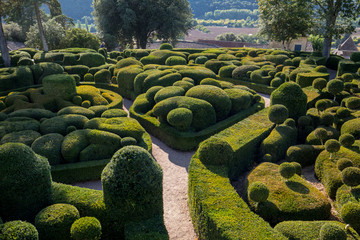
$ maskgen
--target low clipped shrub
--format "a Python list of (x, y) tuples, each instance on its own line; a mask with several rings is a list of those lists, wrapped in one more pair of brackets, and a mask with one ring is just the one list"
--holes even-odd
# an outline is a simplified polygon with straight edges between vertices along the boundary
[(91, 68), (92, 67), (97, 67), (105, 64), (105, 57), (99, 53), (87, 52), (85, 53), (81, 53), (79, 54), (80, 56), (78, 60), (78, 64), (81, 65), (85, 65)]
[(324, 78), (318, 78), (314, 79), (314, 80), (312, 84), (313, 88), (317, 89), (318, 91), (322, 92), (322, 90), (326, 87), (327, 83), (327, 80)]
[(355, 118), (357, 119), (354, 119), (347, 121), (342, 125), (341, 130), (341, 134), (343, 134), (347, 133), (353, 135), (355, 139), (360, 139), (360, 120), (359, 118)]
[(287, 108), (283, 105), (279, 104), (275, 104), (270, 107), (268, 111), (268, 117), (270, 121), (276, 124), (280, 124), (284, 122), (288, 117), (289, 113)]
[(326, 88), (328, 92), (334, 95), (334, 97), (342, 91), (344, 90), (344, 82), (341, 80), (337, 79), (334, 79), (330, 80), (327, 84)]
[(137, 140), (135, 138), (131, 137), (125, 137), (121, 139), (121, 146), (126, 147), (124, 146), (137, 145)]
[(288, 179), (292, 177), (296, 172), (295, 166), (291, 163), (285, 162), (279, 165), (279, 171), (280, 175), (286, 179)]
[(170, 57), (166, 59), (165, 64), (169, 66), (180, 65), (187, 65), (187, 61), (183, 57), (177, 56), (170, 56)]
[(0, 239), (3, 240), (37, 240), (39, 239), (39, 235), (37, 230), (36, 230), (35, 226), (30, 223), (18, 220), (16, 221), (12, 221), (6, 222), (2, 227), (0, 223)]
[(340, 144), (345, 147), (350, 147), (354, 144), (355, 140), (354, 136), (348, 133), (344, 133), (346, 134), (342, 134), (339, 139)]
[(226, 89), (224, 90), (229, 97), (231, 101), (231, 110), (230, 114), (235, 114), (243, 110), (247, 109), (251, 106), (253, 98), (253, 95), (247, 91), (245, 90), (233, 88), (229, 89)]
[(122, 117), (127, 117), (128, 115), (128, 114), (125, 110), (121, 109), (109, 109), (105, 111), (101, 114), (102, 119), (103, 118), (107, 118)]
[(207, 165), (207, 164), (212, 165), (225, 165), (232, 160), (234, 153), (231, 146), (230, 145), (227, 141), (220, 138), (214, 137), (212, 137), (200, 143), (198, 150), (199, 157), (200, 161)]
[(31, 148), (21, 143), (6, 143), (0, 146), (0, 177), (1, 175), (0, 188), (1, 195), (0, 202), (0, 208), (1, 216), (4, 221), (21, 219), (24, 220), (33, 221), (36, 213), (49, 204), (51, 200), (51, 183), (50, 166), (47, 160), (40, 156), (35, 154)]
[(350, 159), (346, 158), (339, 158), (341, 159), (337, 160), (336, 165), (339, 170), (342, 171), (346, 168), (351, 167), (353, 166), (353, 162)]
[[(104, 169), (101, 175), (102, 184), (104, 197), (104, 201), (109, 211), (130, 221), (135, 221), (141, 219), (146, 219), (163, 214), (162, 187), (162, 171), (160, 166), (146, 150), (137, 146), (127, 146), (122, 148), (114, 154), (111, 160)], [(130, 171), (132, 174), (128, 175)]]
[(292, 164), (295, 169), (295, 174), (299, 175), (300, 177), (302, 172), (302, 167), (300, 163), (296, 162), (292, 162)]
[(347, 98), (345, 102), (345, 106), (350, 109), (353, 110), (359, 109), (360, 107), (360, 98), (358, 97), (349, 97), (351, 98)]
[(330, 139), (325, 142), (325, 150), (329, 152), (330, 154), (330, 160), (332, 156), (332, 153), (335, 153), (339, 151), (341, 145), (340, 144), (337, 140), (334, 139)]
[(345, 204), (344, 204), (341, 209), (340, 211), (340, 215), (343, 221), (351, 226), (357, 231), (359, 231), (360, 229), (360, 205), (359, 203), (349, 202)]
[(280, 79), (282, 78), (276, 77), (272, 79), (270, 83), (270, 86), (276, 88), (280, 86), (280, 85), (284, 83), (284, 80)]
[(172, 50), (173, 48), (173, 46), (169, 43), (162, 43), (159, 48), (161, 50)]
[(244, 66), (240, 66), (234, 69), (232, 73), (232, 78), (241, 80), (245, 81), (249, 81), (250, 79), (250, 73), (255, 70), (260, 69), (260, 67), (255, 65), (242, 65)]
[(248, 198), (256, 202), (265, 202), (267, 199), (269, 195), (269, 190), (265, 184), (261, 182), (252, 182), (248, 189)]
[(55, 204), (47, 207), (40, 211), (36, 216), (35, 221), (35, 225), (39, 233), (40, 240), (41, 239), (66, 240), (70, 239), (70, 232), (71, 226), (74, 222), (76, 220), (80, 218), (80, 214), (76, 207), (72, 205), (68, 204)]
[(338, 224), (330, 223), (326, 223), (321, 227), (319, 237), (320, 240), (345, 240), (347, 239), (347, 235), (343, 228), (341, 228)]
[(85, 77), (83, 78), (85, 82), (94, 82), (94, 78), (93, 74), (89, 73), (87, 73), (83, 76)]
[(353, 167), (352, 166), (345, 168), (342, 172), (342, 180), (346, 185), (351, 187), (355, 187), (359, 185), (360, 185), (360, 168), (356, 167)]
[(71, 239), (78, 240), (99, 240), (101, 237), (101, 225), (99, 221), (94, 217), (83, 217), (78, 219), (73, 223), (71, 227), (70, 232)]
[[(57, 114), (59, 116), (73, 114), (80, 115), (88, 118), (89, 119), (95, 117), (95, 112), (86, 108), (82, 106), (69, 106), (71, 107), (67, 107), (60, 110)], [(89, 100), (86, 100), (82, 102), (82, 105), (90, 107), (91, 103)]]
[(227, 65), (229, 66), (224, 66), (220, 68), (218, 73), (220, 78), (231, 78), (232, 76), (232, 74), (233, 70), (238, 66), (232, 65)]
[(324, 126), (332, 126), (334, 122), (335, 118), (334, 117), (331, 113), (327, 112), (325, 112), (320, 115), (320, 124)]
[(61, 152), (61, 145), (64, 138), (61, 134), (55, 133), (51, 133), (42, 136), (38, 138), (32, 143), (31, 147), (35, 153), (36, 153), (45, 157), (46, 157), (50, 164), (51, 165), (55, 165), (61, 163), (62, 159)]
[(317, 157), (324, 148), (323, 146), (313, 145), (309, 145), (305, 144), (307, 145), (298, 145), (292, 146), (287, 149), (286, 156), (286, 160), (289, 162), (295, 162), (300, 163), (303, 167), (314, 164)]
[(192, 111), (186, 108), (175, 108), (168, 113), (167, 117), (167, 121), (170, 125), (174, 127), (178, 130), (181, 131), (187, 131), (190, 127), (193, 119), (193, 115)]
[(177, 96), (183, 96), (185, 95), (185, 91), (182, 87), (174, 86), (170, 86), (163, 88), (158, 91), (157, 92), (154, 97), (155, 104), (156, 103), (157, 103), (168, 98), (174, 97)]
[(205, 64), (208, 60), (209, 59), (205, 56), (199, 56), (195, 58), (195, 64)]
[(63, 74), (55, 74), (44, 77), (42, 81), (43, 83), (43, 89), (45, 94), (53, 96), (60, 97), (66, 100), (71, 100), (76, 94), (76, 84), (75, 80), (72, 76)]
[(215, 86), (221, 88), (220, 80), (219, 82), (218, 80), (211, 78), (206, 78), (202, 80), (201, 79), (200, 85), (210, 85)]
[(94, 75), (94, 79), (95, 83), (110, 83), (111, 81), (111, 72), (109, 70), (105, 69), (101, 69), (101, 70), (95, 73)]
[(89, 108), (91, 106), (91, 102), (88, 100), (86, 100), (81, 103), (81, 107), (85, 108)]

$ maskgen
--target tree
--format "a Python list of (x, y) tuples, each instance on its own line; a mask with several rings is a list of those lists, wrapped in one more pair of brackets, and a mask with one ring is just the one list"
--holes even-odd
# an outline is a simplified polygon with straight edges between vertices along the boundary
[(282, 42), (284, 48), (288, 50), (291, 40), (292, 40), (305, 35), (309, 32), (312, 25), (312, 10), (311, 12), (312, 6), (308, 0), (258, 0), (259, 7), (259, 11), (260, 33), (267, 36), (271, 40)]
[(95, 35), (88, 32), (84, 29), (74, 28), (66, 31), (65, 36), (62, 40), (61, 43), (61, 47), (64, 48), (72, 48), (76, 47), (83, 48), (88, 48), (96, 50), (98, 49), (101, 43), (100, 41)]
[(360, 0), (310, 0), (315, 4), (316, 14), (316, 18), (319, 19), (319, 26), (323, 34), (324, 38), (323, 55), (329, 57), (330, 53), (331, 45), (333, 38), (339, 38), (341, 34), (350, 33), (355, 30), (355, 26), (354, 22), (360, 13)]
[(33, 4), (35, 11), (36, 17), (39, 30), (39, 32), (42, 44), (43, 49), (46, 53), (49, 50), (48, 45), (46, 41), (46, 40), (42, 23), (40, 13), (39, 7), (39, 3), (41, 3), (41, 0), (28, 0)]
[(108, 34), (116, 36), (119, 41), (131, 43), (135, 40), (138, 47), (145, 49), (148, 40), (155, 35), (159, 38), (167, 41), (176, 40), (180, 34), (186, 34), (191, 27), (192, 17), (190, 6), (187, 0), (114, 0), (93, 0), (94, 11), (93, 13), (98, 30), (103, 35)]

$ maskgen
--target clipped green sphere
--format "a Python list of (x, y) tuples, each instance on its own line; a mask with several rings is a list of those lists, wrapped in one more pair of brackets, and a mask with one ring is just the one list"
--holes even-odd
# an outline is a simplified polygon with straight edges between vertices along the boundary
[(350, 147), (355, 143), (355, 139), (353, 135), (348, 133), (345, 133), (341, 135), (339, 139), (340, 144), (345, 147)]
[(299, 175), (300, 177), (302, 172), (302, 167), (300, 163), (296, 162), (292, 162), (292, 164), (295, 169), (295, 174)]
[(321, 91), (325, 88), (327, 83), (326, 79), (322, 78), (316, 78), (313, 82), (312, 84), (313, 88), (317, 89), (317, 90)]
[(72, 225), (70, 231), (71, 238), (75, 240), (99, 240), (101, 236), (102, 232), (101, 231), (101, 225), (99, 221), (99, 220), (94, 217), (84, 217), (77, 219)]
[(320, 240), (345, 240), (347, 239), (347, 235), (344, 229), (339, 226), (338, 224), (332, 223), (326, 223), (321, 227), (319, 237)]
[(228, 142), (223, 139), (215, 137), (211, 137), (206, 140), (200, 143), (198, 151), (199, 157), (199, 158), (204, 164), (215, 165), (225, 165), (230, 161), (232, 160), (233, 156), (234, 153), (232, 148)]
[(294, 165), (293, 164), (288, 162), (283, 162), (285, 163), (280, 164), (279, 168), (279, 172), (281, 176), (287, 179), (291, 178), (295, 173), (296, 170)]
[(289, 114), (288, 109), (283, 105), (279, 104), (275, 104), (270, 107), (268, 111), (268, 117), (270, 121), (276, 124), (280, 124), (282, 123), (288, 118)]
[(261, 182), (252, 182), (248, 189), (248, 198), (253, 201), (258, 202), (265, 202), (267, 199), (269, 195), (269, 190), (265, 184)]
[(340, 146), (341, 146), (339, 142), (337, 140), (333, 139), (330, 139), (325, 142), (325, 148), (328, 152), (333, 153), (338, 152), (340, 150)]
[(359, 185), (360, 185), (360, 168), (351, 166), (346, 168), (342, 171), (342, 180), (346, 185), (351, 187), (355, 187)]
[(345, 204), (344, 204), (341, 209), (340, 211), (340, 215), (343, 221), (351, 226), (356, 229), (359, 229), (360, 227), (360, 205), (359, 203), (349, 202)]
[(336, 95), (342, 91), (344, 90), (344, 82), (341, 80), (337, 79), (333, 79), (328, 82), (326, 88), (327, 86), (327, 91), (332, 94), (335, 95)]
[(39, 239), (38, 232), (34, 225), (30, 223), (22, 221), (17, 220), (15, 221), (6, 222), (3, 226), (0, 226), (0, 239), (3, 240), (37, 240)]
[(350, 159), (346, 158), (340, 158), (337, 162), (336, 164), (338, 169), (341, 171), (342, 171), (347, 168), (350, 167), (354, 166), (353, 165), (353, 163)]

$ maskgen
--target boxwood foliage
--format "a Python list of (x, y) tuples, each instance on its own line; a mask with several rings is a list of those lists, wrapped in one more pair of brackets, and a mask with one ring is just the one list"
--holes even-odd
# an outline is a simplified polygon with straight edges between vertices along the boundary
[(17, 220), (15, 221), (11, 221), (7, 222), (2, 226), (0, 226), (0, 239), (3, 240), (17, 239), (18, 240), (37, 240), (39, 239), (39, 235), (37, 230), (34, 225), (28, 222)]
[(93, 217), (83, 217), (78, 219), (71, 225), (70, 234), (71, 238), (75, 240), (99, 240), (101, 236), (101, 224), (97, 218)]
[(161, 168), (147, 151), (137, 146), (126, 146), (115, 153), (110, 162), (104, 169), (101, 176), (104, 195), (104, 201), (108, 209), (124, 219), (131, 220), (135, 220), (146, 219), (156, 215), (163, 215), (162, 188), (162, 172)]
[[(262, 163), (252, 170), (247, 179), (249, 185), (257, 181), (261, 181), (266, 183), (270, 192), (267, 201), (257, 204), (253, 201), (249, 200), (250, 207), (266, 220), (273, 224), (288, 220), (325, 220), (329, 218), (331, 206), (329, 201), (324, 194), (323, 194), (313, 186), (297, 175), (294, 176), (287, 180), (282, 177), (279, 172), (279, 167), (277, 164), (269, 163)], [(309, 204), (310, 201), (313, 204)]]
[(20, 143), (7, 143), (0, 146), (0, 180), (0, 189), (1, 193), (0, 204), (1, 216), (4, 221), (13, 220), (22, 220), (33, 221), (35, 216), (41, 209), (49, 204), (51, 200), (51, 182), (50, 165), (46, 159), (34, 153), (30, 147)]
[(245, 119), (215, 135), (216, 138), (225, 139), (234, 151), (234, 157), (232, 161), (227, 161), (225, 165), (213, 165), (205, 163), (200, 159), (198, 151), (193, 155), (189, 168), (189, 185), (188, 190), (190, 211), (196, 231), (200, 239), (262, 239), (286, 239), (282, 235), (272, 229), (269, 224), (257, 215), (252, 212), (244, 201), (238, 195), (231, 184), (229, 178), (233, 177), (246, 170), (253, 163), (258, 144), (268, 135), (272, 124), (267, 118), (264, 110)]
[(360, 158), (359, 153), (347, 148), (341, 147), (338, 152), (332, 154), (332, 159), (330, 159), (330, 153), (326, 151), (322, 151), (317, 158), (315, 164), (315, 173), (318, 178), (323, 184), (327, 193), (331, 198), (335, 198), (337, 189), (343, 185), (341, 177), (341, 172), (337, 167), (337, 163), (338, 159), (345, 158), (350, 159), (355, 167), (360, 167)]
[[(341, 228), (345, 230), (346, 224), (340, 222), (334, 221), (285, 221), (276, 225), (274, 229), (282, 234), (289, 239), (298, 239), (307, 240), (320, 239), (320, 231), (325, 224), (335, 224)], [(353, 239), (358, 239), (360, 238), (359, 234), (352, 228), (350, 227), (346, 229), (347, 238), (348, 240)], [(337, 239), (336, 237), (331, 239)]]
[(314, 164), (318, 155), (325, 149), (324, 146), (320, 145), (307, 145), (303, 144), (305, 145), (295, 145), (288, 148), (286, 154), (286, 160), (289, 162), (295, 162), (300, 163), (302, 167), (308, 166)]

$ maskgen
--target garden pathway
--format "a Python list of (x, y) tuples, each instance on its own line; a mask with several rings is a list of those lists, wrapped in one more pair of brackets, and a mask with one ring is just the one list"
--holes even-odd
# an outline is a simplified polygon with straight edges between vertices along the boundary
[[(164, 220), (166, 228), (169, 234), (170, 240), (193, 240), (197, 239), (191, 220), (187, 203), (188, 198), (187, 194), (188, 182), (188, 168), (191, 158), (195, 151), (187, 152), (183, 152), (172, 149), (155, 137), (151, 136), (152, 140), (152, 153), (157, 162), (160, 164), (163, 170), (163, 190), (164, 212)], [(87, 182), (74, 184), (77, 186), (100, 190), (102, 189), (101, 185), (101, 181), (91, 181)], [(132, 103), (130, 100), (124, 99), (124, 109), (128, 110)], [(260, 94), (265, 100), (265, 105), (269, 106), (270, 102), (269, 95)]]

